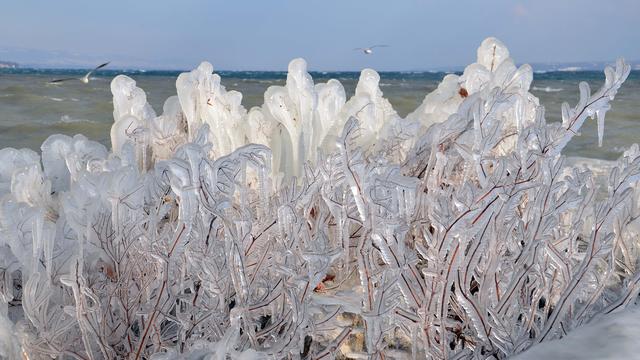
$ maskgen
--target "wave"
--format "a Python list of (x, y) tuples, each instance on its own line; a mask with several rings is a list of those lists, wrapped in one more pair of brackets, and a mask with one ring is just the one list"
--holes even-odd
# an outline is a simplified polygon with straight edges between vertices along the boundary
[(534, 91), (538, 91), (550, 93), (555, 92), (559, 92), (565, 90), (562, 88), (555, 88), (547, 86), (545, 87), (537, 87), (536, 86), (532, 87), (533, 92)]
[[(52, 123), (43, 123), (39, 122), (21, 123), (9, 125), (0, 125), (0, 141), (1, 147), (5, 147), (8, 142), (16, 142), (16, 144), (22, 144), (18, 147), (30, 147), (36, 150), (44, 139), (52, 134), (62, 134), (73, 135), (82, 133), (92, 138), (101, 140), (106, 144), (108, 142), (105, 136), (109, 131), (112, 123), (94, 121), (81, 119), (69, 121), (60, 121)], [(25, 140), (25, 134), (30, 134)]]
[[(62, 97), (44, 96), (43, 97), (45, 98), (52, 101), (59, 102), (71, 101), (76, 102), (80, 101), (79, 99), (72, 97), (66, 98)], [(96, 89), (99, 90), (101, 89)]]
[(85, 119), (73, 118), (71, 116), (67, 115), (62, 115), (59, 122), (62, 123), (98, 123), (95, 121)]
[(0, 93), (0, 98), (5, 103), (23, 108), (34, 109), (43, 109), (48, 106), (52, 106), (51, 103), (57, 103), (64, 107), (66, 102), (79, 102), (80, 99), (73, 97), (67, 97), (56, 94), (57, 96), (39, 94), (34, 91), (29, 92), (27, 91), (22, 91), (18, 92), (14, 92)]
[(565, 72), (574, 72), (581, 71), (582, 69), (582, 67), (576, 66), (571, 66), (569, 67), (561, 68), (556, 71)]

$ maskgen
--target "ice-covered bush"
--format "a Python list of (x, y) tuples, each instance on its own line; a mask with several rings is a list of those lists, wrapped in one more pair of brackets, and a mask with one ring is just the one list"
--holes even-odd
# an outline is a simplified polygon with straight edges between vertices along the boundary
[(597, 118), (600, 139), (608, 104), (630, 71), (623, 61), (606, 70), (604, 87), (592, 94), (587, 83), (580, 84), (580, 100), (574, 108), (563, 106), (561, 121), (547, 123), (537, 98), (528, 92), (533, 76), (529, 65), (515, 66), (502, 42), (489, 37), (478, 49), (478, 60), (460, 76), (449, 75), (406, 120), (399, 117), (378, 87), (379, 75), (369, 68), (363, 71), (354, 96), (348, 100), (338, 80), (315, 85), (302, 58), (291, 61), (285, 86), (267, 89), (263, 106), (245, 111), (239, 93), (226, 90), (208, 62), (177, 78), (177, 97), (168, 98), (162, 115), (157, 116), (132, 78), (117, 76), (112, 83), (115, 122), (111, 130), (112, 151), (82, 136), (52, 136), (43, 144), (41, 156), (29, 150), (0, 149), (0, 334), (12, 333), (1, 342), (0, 354), (24, 353), (25, 358), (129, 359), (386, 358), (506, 358), (542, 341), (557, 338), (600, 315), (617, 311), (634, 301), (640, 289), (638, 263), (638, 194), (635, 183), (640, 175), (640, 151), (635, 145), (622, 156), (611, 173), (602, 197), (590, 171), (565, 165), (562, 150), (589, 117)]

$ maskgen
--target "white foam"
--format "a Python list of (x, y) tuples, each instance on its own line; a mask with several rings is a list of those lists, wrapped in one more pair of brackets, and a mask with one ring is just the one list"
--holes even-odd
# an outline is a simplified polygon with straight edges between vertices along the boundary
[(62, 115), (60, 119), (60, 122), (63, 123), (75, 123), (84, 122), (91, 123), (92, 121), (86, 119), (72, 118), (71, 116), (67, 115)]
[(577, 66), (569, 66), (571, 67), (567, 67), (559, 69), (558, 70), (558, 71), (567, 72), (576, 72), (582, 70), (582, 68)]
[(533, 92), (534, 91), (540, 91), (549, 93), (554, 92), (559, 92), (565, 90), (562, 88), (553, 88), (548, 86), (546, 87), (537, 87), (536, 86), (532, 87)]

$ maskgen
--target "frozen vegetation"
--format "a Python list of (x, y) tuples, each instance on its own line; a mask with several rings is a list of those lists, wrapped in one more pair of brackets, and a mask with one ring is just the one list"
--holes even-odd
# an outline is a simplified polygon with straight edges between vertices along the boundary
[(161, 115), (156, 114), (133, 79), (120, 75), (111, 82), (114, 110), (111, 150), (85, 137), (53, 135), (42, 144), (40, 155), (30, 150), (0, 149), (0, 354), (8, 358), (43, 359), (297, 359), (362, 358), (503, 359), (542, 342), (557, 339), (598, 317), (620, 311), (635, 301), (640, 289), (637, 180), (640, 173), (640, 149), (635, 145), (623, 154), (602, 182), (586, 167), (566, 164), (561, 152), (589, 117), (597, 120), (600, 143), (608, 105), (630, 71), (623, 61), (605, 70), (606, 82), (593, 94), (586, 83), (579, 84), (580, 99), (574, 107), (564, 104), (560, 121), (547, 122), (538, 99), (529, 92), (533, 71), (528, 64), (516, 68), (505, 45), (491, 37), (478, 48), (476, 63), (469, 65), (461, 76), (450, 75), (405, 119), (398, 116), (379, 88), (379, 75), (371, 69), (363, 70), (353, 98), (348, 99), (338, 80), (315, 85), (302, 58), (291, 61), (285, 86), (272, 86), (266, 91), (263, 106), (245, 110), (240, 93), (226, 90), (208, 62), (176, 79), (177, 95), (167, 99)]

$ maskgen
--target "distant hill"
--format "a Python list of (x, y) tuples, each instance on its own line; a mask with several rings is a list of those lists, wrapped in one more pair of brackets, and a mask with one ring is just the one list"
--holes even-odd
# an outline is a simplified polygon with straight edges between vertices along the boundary
[[(529, 63), (535, 72), (543, 72), (566, 71), (570, 72), (575, 71), (603, 71), (606, 65), (615, 66), (615, 61), (606, 62), (601, 61), (599, 62), (551, 62), (545, 63), (535, 62)], [(453, 66), (449, 67), (440, 67), (432, 69), (433, 71), (437, 71), (452, 72), (450, 71), (461, 72), (464, 70), (464, 66)], [(640, 60), (625, 60), (630, 66), (632, 70), (640, 70)], [(516, 64), (519, 66), (523, 64)]]
[(0, 68), (15, 68), (19, 67), (18, 63), (6, 61), (0, 61)]
[[(19, 62), (21, 68), (46, 68), (51, 69), (92, 68), (101, 63), (111, 61), (110, 69), (129, 69), (133, 68), (150, 70), (173, 69), (184, 70), (193, 68), (197, 63), (189, 65), (183, 60), (178, 57), (171, 58), (165, 57), (160, 65), (156, 60), (128, 56), (124, 54), (99, 54), (89, 55), (71, 51), (61, 51), (43, 50), (15, 47), (0, 46), (0, 59), (10, 59), (15, 62), (0, 61), (0, 68), (17, 67)], [(531, 62), (534, 71), (539, 72), (568, 71), (602, 71), (606, 65), (613, 65), (615, 61), (601, 62)], [(458, 72), (464, 71), (464, 66), (448, 65), (430, 68), (414, 69), (405, 69), (415, 71)], [(635, 60), (627, 60), (633, 70), (640, 70), (640, 59)], [(350, 71), (359, 71), (360, 69), (355, 68)]]
[(11, 59), (12, 61), (19, 62), (21, 67), (26, 68), (44, 68), (55, 69), (92, 68), (99, 64), (110, 61), (110, 68), (119, 68), (162, 69), (180, 69), (184, 68), (179, 61), (173, 61), (170, 59), (163, 59), (167, 65), (158, 67), (154, 61), (128, 56), (124, 54), (101, 54), (87, 55), (72, 51), (55, 51), (34, 49), (15, 47), (9, 47), (0, 45), (0, 59)]
[[(544, 72), (555, 71), (602, 71), (607, 65), (611, 66), (615, 66), (615, 62), (577, 62), (555, 63), (532, 63), (530, 64), (535, 71), (539, 72), (546, 71)], [(632, 70), (640, 70), (640, 60), (624, 60), (630, 65)]]

